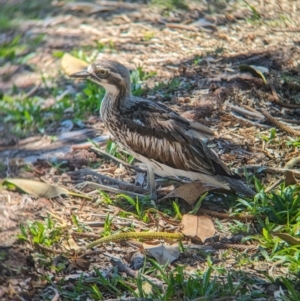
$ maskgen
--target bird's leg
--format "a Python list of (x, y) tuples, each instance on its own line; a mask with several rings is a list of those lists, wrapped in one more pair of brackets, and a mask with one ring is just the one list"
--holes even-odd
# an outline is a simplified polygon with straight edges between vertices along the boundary
[(147, 189), (151, 190), (150, 191), (150, 196), (152, 200), (156, 200), (157, 198), (156, 188), (155, 177), (154, 173), (152, 169), (153, 168), (151, 168), (147, 166)]

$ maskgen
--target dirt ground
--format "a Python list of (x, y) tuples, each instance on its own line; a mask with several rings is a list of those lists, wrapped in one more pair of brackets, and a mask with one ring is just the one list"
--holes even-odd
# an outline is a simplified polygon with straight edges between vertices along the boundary
[[(300, 32), (300, 1), (187, 1), (187, 7), (168, 7), (142, 1), (98, 1), (94, 2), (40, 1), (1, 1), (0, 5), (6, 8), (17, 26), (1, 29), (0, 40), (3, 49), (19, 34), (21, 43), (28, 46), (11, 57), (2, 55), (0, 67), (1, 80), (0, 85), (1, 94), (13, 97), (16, 110), (26, 97), (39, 97), (42, 101), (42, 109), (36, 113), (46, 120), (42, 133), (36, 127), (18, 134), (14, 129), (16, 116), (6, 119), (8, 113), (0, 113), (0, 178), (25, 178), (60, 185), (79, 193), (90, 193), (91, 201), (78, 197), (38, 198), (16, 191), (3, 188), (0, 193), (0, 300), (73, 300), (71, 295), (57, 293), (71, 290), (72, 278), (77, 279), (82, 271), (89, 276), (95, 267), (111, 271), (110, 254), (130, 263), (129, 255), (143, 248), (128, 244), (109, 244), (97, 254), (88, 258), (88, 267), (79, 265), (74, 257), (60, 253), (70, 241), (59, 241), (51, 248), (57, 251), (49, 257), (46, 249), (40, 249), (32, 243), (18, 241), (17, 236), (20, 232), (20, 224), (27, 225), (27, 221), (43, 221), (50, 213), (62, 227), (74, 227), (74, 217), (92, 233), (99, 236), (108, 213), (116, 217), (112, 227), (115, 231), (122, 228), (117, 214), (124, 209), (117, 200), (111, 204), (103, 201), (105, 197), (92, 189), (75, 187), (85, 181), (97, 181), (101, 184), (124, 188), (120, 183), (111, 183), (88, 172), (89, 170), (136, 186), (138, 191), (146, 181), (146, 173), (128, 168), (112, 159), (91, 149), (87, 139), (94, 139), (104, 151), (109, 135), (96, 110), (82, 113), (80, 123), (74, 121), (75, 111), (64, 109), (59, 120), (47, 119), (47, 109), (66, 97), (72, 101), (84, 88), (85, 83), (76, 82), (65, 75), (61, 67), (61, 54), (70, 53), (88, 61), (101, 57), (115, 59), (123, 63), (131, 70), (141, 67), (144, 73), (155, 74), (142, 82), (142, 96), (162, 102), (187, 118), (206, 124), (218, 134), (208, 143), (230, 167), (243, 175), (245, 165), (250, 175), (255, 175), (266, 188), (285, 178), (283, 168), (293, 169), (296, 180), (300, 178), (299, 161), (292, 160), (300, 156), (299, 147), (291, 145), (300, 137)], [(286, 276), (290, 271), (283, 265), (269, 262), (262, 257), (254, 263), (239, 267), (235, 263), (238, 250), (220, 250), (211, 244), (213, 251), (212, 259), (215, 265), (222, 264), (235, 271), (242, 269), (252, 290), (262, 291), (267, 295), (262, 298), (256, 297), (225, 299), (221, 300), (276, 300), (273, 293), (281, 290), (282, 285), (269, 282), (266, 274), (273, 277)], [(194, 253), (180, 257), (176, 264), (185, 264), (188, 272), (207, 268), (207, 261)], [(148, 224), (129, 216), (138, 231), (158, 229), (159, 222), (164, 222), (164, 229), (174, 231), (168, 221), (153, 214)], [(162, 198), (177, 185), (158, 178), (158, 193)], [(219, 211), (221, 195), (210, 196), (204, 203), (204, 208)], [(220, 219), (219, 236), (229, 240), (236, 236), (228, 234), (229, 219)], [(36, 263), (37, 257), (46, 261), (53, 260), (51, 268)], [(117, 298), (120, 294), (104, 291), (102, 299)], [(190, 207), (183, 201), (179, 201), (182, 213), (190, 211)], [(68, 261), (68, 267), (58, 272), (58, 262)], [(270, 138), (270, 128), (276, 128), (276, 138)], [(171, 207), (171, 202), (165, 200), (161, 210)], [(83, 295), (75, 300), (94, 300)], [(218, 260), (222, 252), (228, 252), (228, 256)], [(228, 196), (227, 204), (234, 201), (234, 196)], [(60, 285), (61, 278), (69, 279)], [(115, 200), (114, 194), (109, 194), (111, 200)], [(142, 168), (137, 161), (135, 167)], [(173, 300), (184, 300), (179, 296)]]

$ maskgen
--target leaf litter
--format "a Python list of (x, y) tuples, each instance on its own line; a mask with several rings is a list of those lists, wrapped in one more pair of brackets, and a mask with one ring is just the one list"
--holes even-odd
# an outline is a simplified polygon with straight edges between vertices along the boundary
[[(297, 2), (292, 8), (287, 0), (277, 5), (251, 1), (252, 11), (246, 6), (208, 7), (213, 4), (189, 3), (190, 11), (175, 10), (164, 15), (161, 9), (147, 5), (122, 2), (117, 3), (100, 1), (95, 4), (75, 3), (65, 4), (62, 11), (56, 2), (51, 6), (43, 8), (48, 20), (25, 20), (22, 26), (27, 35), (22, 37), (24, 41), (42, 35), (47, 36), (27, 61), (4, 59), (6, 64), (0, 71), (5, 78), (0, 85), (2, 91), (7, 94), (14, 85), (18, 91), (40, 96), (50, 103), (46, 90), (54, 84), (67, 91), (66, 85), (72, 85), (76, 92), (82, 89), (61, 76), (59, 51), (65, 54), (63, 61), (71, 50), (87, 49), (86, 54), (77, 52), (77, 56), (89, 62), (98, 55), (120, 60), (133, 70), (140, 66), (148, 73), (155, 72), (155, 77), (147, 78), (144, 96), (164, 102), (176, 111), (204, 124), (218, 133), (218, 138), (208, 142), (223, 160), (242, 173), (245, 165), (249, 173), (254, 173), (264, 185), (273, 185), (286, 172), (285, 165), (300, 154), (297, 139), (300, 104), (299, 99), (299, 51), (297, 47), (299, 20), (293, 16), (297, 10)], [(29, 268), (31, 260), (44, 275), (48, 273), (57, 281), (62, 277), (36, 259), (43, 254), (58, 269), (63, 265), (64, 276), (71, 279), (72, 275), (94, 277), (93, 268), (101, 266), (101, 271), (109, 276), (112, 266), (129, 277), (139, 277), (129, 269), (127, 255), (143, 250), (140, 244), (129, 240), (125, 245), (112, 242), (97, 249), (86, 258), (71, 258), (69, 251), (76, 246), (83, 246), (105, 231), (104, 225), (110, 223), (112, 232), (122, 231), (126, 227), (119, 213), (125, 214), (129, 227), (145, 231), (162, 229), (172, 232), (181, 230), (177, 219), (167, 219), (153, 212), (143, 215), (143, 209), (133, 202), (129, 204), (110, 202), (113, 197), (98, 194), (90, 188), (84, 191), (94, 198), (94, 202), (70, 196), (62, 201), (31, 197), (2, 189), (0, 199), (7, 225), (1, 226), (1, 246), (7, 237), (17, 232), (19, 221), (49, 219), (49, 212), (40, 209), (51, 208), (53, 221), (64, 230), (61, 243), (32, 245), (29, 239), (23, 246), (10, 242), (6, 251), (5, 271), (20, 281), (16, 282), (5, 278), (1, 298), (15, 298), (23, 294), (34, 300), (39, 300), (43, 293), (57, 299), (60, 293), (56, 290), (48, 292), (49, 284), (22, 274), (21, 278), (14, 269), (19, 266)], [(7, 125), (0, 122), (0, 155), (4, 163), (0, 170), (3, 177), (41, 180), (71, 191), (75, 185), (87, 180), (96, 181), (103, 185), (113, 186), (108, 179), (100, 179), (90, 174), (82, 174), (78, 178), (68, 172), (89, 168), (112, 179), (116, 178), (114, 171), (120, 169), (116, 180), (143, 186), (142, 177), (136, 182), (136, 171), (90, 151), (90, 145), (72, 146), (80, 140), (63, 139), (59, 142), (41, 140), (43, 135), (35, 132), (37, 139), (35, 145), (29, 140), (23, 142), (8, 129)], [(195, 218), (195, 224), (190, 227), (187, 235), (198, 239), (185, 241), (187, 248), (193, 242), (211, 237), (211, 255), (214, 266), (220, 266), (219, 257), (234, 271), (239, 263), (234, 260), (238, 247), (244, 253), (256, 244), (240, 244), (246, 233), (242, 224), (239, 234), (230, 236), (232, 225), (227, 213), (222, 210), (219, 196), (214, 194), (206, 206), (218, 214), (204, 223), (205, 228), (210, 229), (209, 234), (195, 226), (200, 224), (201, 216), (183, 216), (182, 224)], [(193, 204), (201, 194), (197, 187), (191, 192), (200, 194), (180, 193), (181, 185), (170, 192), (178, 184), (175, 180), (172, 185), (158, 182), (164, 197), (168, 192)], [(180, 256), (177, 262), (188, 262), (192, 272), (207, 269), (206, 258), (196, 252), (185, 259)], [(84, 123), (85, 127), (102, 135), (106, 135), (96, 112), (91, 112)], [(299, 180), (299, 162), (295, 162), (284, 180), (293, 186)], [(267, 295), (271, 298), (273, 291), (286, 295), (279, 287), (271, 288), (273, 284), (262, 286), (257, 282), (250, 290), (270, 291)], [(276, 276), (286, 276), (287, 272), (283, 267), (260, 261)], [(63, 145), (68, 147), (46, 157), (38, 157), (42, 149), (59, 148)], [(265, 280), (259, 269), (245, 265), (244, 272)], [(46, 129), (46, 133), (57, 134), (62, 124), (53, 122)], [(227, 244), (232, 250), (227, 258), (219, 249)], [(47, 225), (33, 224), (31, 230), (42, 228), (54, 234)], [(265, 110), (279, 122), (261, 116)], [(105, 293), (104, 298), (115, 298), (119, 293)], [(157, 280), (159, 288), (164, 285), (153, 273), (151, 281)], [(0, 37), (10, 40), (12, 33), (6, 32)], [(247, 72), (241, 74), (239, 66), (249, 66)], [(262, 24), (255, 24), (254, 17), (263, 18)], [(280, 236), (293, 244), (298, 241), (285, 236)], [(63, 118), (70, 121), (70, 114), (67, 110)], [(276, 127), (276, 134), (270, 134), (271, 127)], [(74, 244), (67, 238), (74, 234)], [(70, 291), (67, 282), (62, 290)], [(249, 218), (248, 226), (256, 228)], [(89, 48), (97, 48), (97, 54), (93, 53)], [(169, 260), (169, 270), (175, 268)], [(54, 259), (51, 254), (62, 253)], [(288, 140), (293, 146), (287, 145), (283, 139)], [(181, 203), (180, 208), (184, 211), (186, 205)], [(33, 155), (32, 161), (23, 160)], [(281, 13), (285, 16), (274, 21)], [(78, 129), (75, 124), (70, 133)], [(8, 282), (11, 288), (9, 292), (6, 288)], [(124, 161), (127, 155), (120, 154)], [(27, 65), (36, 67), (31, 70)], [(81, 141), (86, 141), (87, 134)], [(139, 220), (142, 216), (146, 222)]]

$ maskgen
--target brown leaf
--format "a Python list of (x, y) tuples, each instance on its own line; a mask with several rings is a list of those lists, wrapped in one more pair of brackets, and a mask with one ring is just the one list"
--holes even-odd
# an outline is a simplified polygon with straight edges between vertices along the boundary
[(285, 233), (273, 232), (273, 234), (279, 237), (283, 240), (290, 244), (290, 245), (294, 246), (295, 245), (299, 245), (300, 247), (300, 238), (296, 238), (290, 235)]
[(40, 197), (53, 198), (63, 195), (72, 195), (87, 198), (91, 198), (86, 196), (74, 193), (73, 193), (62, 187), (41, 182), (32, 180), (22, 179), (6, 179), (3, 183), (3, 185), (7, 185), (8, 186), (12, 185), (19, 188), (20, 189), (26, 193), (32, 195), (36, 197)]
[(293, 172), (291, 171), (286, 171), (285, 174), (285, 182), (286, 186), (293, 185), (297, 184), (297, 180), (296, 180)]
[(65, 53), (61, 61), (61, 66), (64, 71), (67, 75), (81, 71), (87, 67), (88, 65), (89, 64), (75, 57), (68, 53)]
[(89, 269), (91, 262), (85, 259), (79, 258), (75, 258), (77, 259), (72, 260), (72, 264), (76, 266), (78, 268), (82, 270), (89, 270)]
[(180, 186), (176, 188), (163, 198), (160, 201), (165, 199), (178, 197), (181, 198), (191, 205), (195, 203), (201, 195), (208, 191), (213, 190), (218, 188), (220, 188), (212, 185), (213, 184), (208, 184), (200, 182), (194, 182), (186, 184)]
[(262, 79), (265, 84), (267, 84), (267, 81), (263, 73), (267, 73), (269, 72), (267, 68), (259, 66), (249, 65), (240, 65), (239, 68), (241, 72), (247, 72), (251, 73), (252, 76), (257, 77)]
[(215, 232), (215, 228), (213, 223), (211, 219), (207, 216), (202, 215), (198, 216), (186, 214), (187, 215), (184, 215), (182, 219), (181, 224), (183, 226), (182, 233), (186, 236), (198, 241), (203, 242), (208, 238), (213, 236)]

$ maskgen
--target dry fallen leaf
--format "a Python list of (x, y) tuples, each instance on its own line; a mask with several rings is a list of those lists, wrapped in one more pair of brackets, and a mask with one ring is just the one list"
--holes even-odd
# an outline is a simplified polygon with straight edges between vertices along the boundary
[(214, 186), (210, 184), (207, 184), (199, 182), (193, 182), (191, 183), (185, 184), (180, 186), (176, 188), (163, 198), (160, 201), (165, 199), (178, 197), (181, 198), (191, 205), (195, 203), (201, 195), (208, 191), (218, 189), (219, 187)]
[(203, 242), (208, 238), (213, 236), (215, 232), (215, 228), (213, 223), (211, 219), (207, 216), (202, 215), (198, 216), (186, 214), (182, 218), (181, 225), (183, 226), (182, 233), (186, 236), (190, 238), (198, 241)]
[[(142, 289), (143, 293), (148, 294), (152, 294), (153, 292), (153, 287), (149, 282), (145, 281), (142, 284)], [(139, 293), (137, 288), (136, 291), (138, 293)]]
[(32, 195), (36, 197), (40, 197), (53, 198), (63, 195), (70, 195), (82, 197), (87, 198), (91, 198), (84, 195), (73, 193), (62, 187), (41, 182), (32, 180), (24, 179), (6, 179), (3, 183), (2, 185), (10, 186), (12, 185), (20, 189), (26, 193)]
[(71, 260), (71, 262), (75, 267), (84, 271), (89, 270), (89, 269), (91, 262), (85, 259), (80, 258), (76, 258), (73, 260)]
[(285, 174), (285, 182), (286, 186), (293, 185), (297, 184), (297, 181), (295, 177), (293, 172), (291, 171), (286, 171)]
[(177, 243), (171, 246), (163, 244), (155, 245), (156, 246), (151, 245), (143, 244), (144, 249), (150, 253), (157, 261), (159, 264), (163, 265), (167, 263), (170, 263), (179, 258), (180, 255), (179, 246)]
[(298, 245), (300, 246), (300, 238), (296, 238), (290, 235), (285, 233), (274, 232), (272, 233), (288, 243), (293, 246)]
[(263, 73), (267, 73), (266, 74), (269, 72), (267, 68), (266, 67), (250, 65), (240, 65), (239, 68), (241, 72), (248, 72), (253, 76), (259, 78), (261, 78), (266, 85), (267, 83), (267, 81)]
[(74, 237), (70, 237), (67, 241), (67, 245), (66, 243), (65, 248), (68, 250), (75, 250), (79, 248), (79, 247), (73, 238)]
[(88, 65), (89, 64), (75, 57), (68, 53), (65, 53), (61, 61), (61, 66), (63, 70), (67, 75), (84, 70)]

